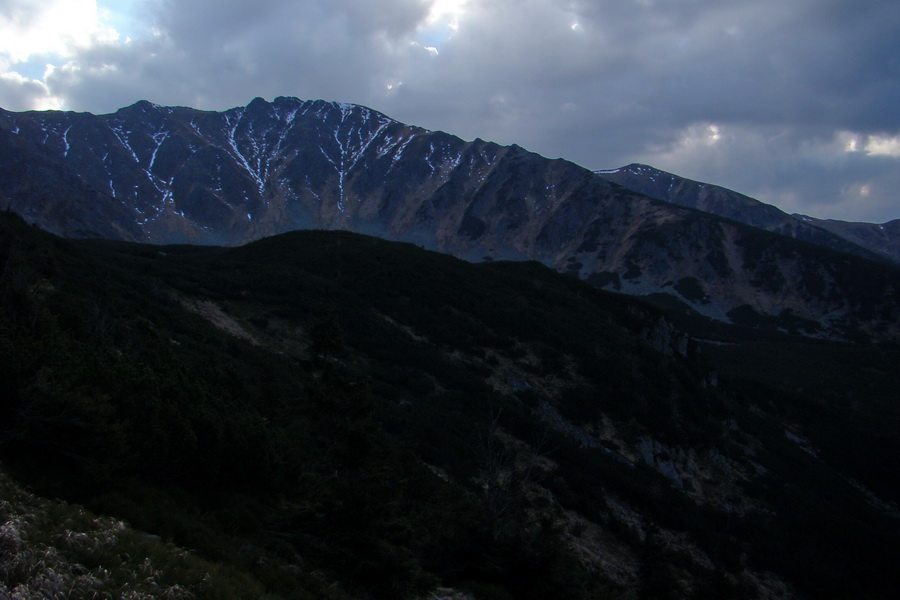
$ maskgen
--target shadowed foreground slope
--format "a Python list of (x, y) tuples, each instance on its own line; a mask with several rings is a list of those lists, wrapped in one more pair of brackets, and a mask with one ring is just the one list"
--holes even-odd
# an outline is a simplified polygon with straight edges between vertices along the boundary
[[(189, 548), (223, 568), (234, 568), (250, 581), (232, 597), (258, 597), (261, 585), (271, 597), (419, 598), (443, 584), (482, 598), (624, 598), (884, 597), (899, 584), (892, 566), (900, 548), (895, 505), (900, 489), (897, 465), (896, 348), (813, 341), (742, 329), (674, 313), (669, 315), (631, 298), (605, 293), (534, 263), (468, 263), (409, 246), (343, 232), (294, 232), (232, 249), (56, 239), (6, 213), (0, 219), (0, 398), (0, 451), (9, 471), (42, 493), (63, 497)], [(219, 597), (186, 580), (185, 591), (199, 597)]]

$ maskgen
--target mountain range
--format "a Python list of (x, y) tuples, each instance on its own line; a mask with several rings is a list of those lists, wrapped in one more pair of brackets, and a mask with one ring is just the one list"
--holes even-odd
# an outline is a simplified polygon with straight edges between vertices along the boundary
[(595, 173), (564, 160), (549, 160), (521, 148), (476, 140), (468, 143), (449, 134), (408, 126), (363, 106), (282, 97), (269, 102), (258, 97), (247, 105), (218, 113), (142, 102), (108, 115), (64, 112), (0, 112), (0, 203), (49, 231), (71, 237), (100, 237), (143, 242), (235, 245), (296, 229), (342, 229), (411, 243), (473, 261), (534, 260), (602, 288), (649, 297), (719, 321), (840, 339), (892, 340), (900, 335), (900, 269), (897, 265), (897, 221), (882, 225), (846, 224), (795, 217), (728, 190), (688, 181), (641, 165)]
[(598, 173), (526, 150), (407, 126), (366, 107), (331, 102), (257, 98), (246, 106), (217, 113), (141, 102), (108, 115), (65, 112), (0, 113), (0, 308), (0, 597), (421, 599), (486, 600), (890, 598), (900, 586), (895, 566), (900, 550), (900, 405), (900, 267), (897, 254), (898, 221), (874, 225), (792, 216), (738, 193), (637, 164)]

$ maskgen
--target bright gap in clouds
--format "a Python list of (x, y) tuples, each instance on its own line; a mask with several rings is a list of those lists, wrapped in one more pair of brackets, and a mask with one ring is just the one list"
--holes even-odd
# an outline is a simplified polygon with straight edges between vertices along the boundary
[(141, 0), (21, 0), (7, 5), (0, 13), (0, 80), (15, 87), (31, 90), (29, 106), (10, 107), (21, 109), (46, 109), (63, 108), (61, 99), (53, 96), (45, 84), (45, 77), (56, 68), (61, 68), (71, 61), (79, 50), (101, 45), (127, 43), (130, 38), (122, 36), (137, 30), (136, 8)]
[(442, 44), (447, 42), (459, 28), (459, 22), (465, 11), (469, 0), (433, 0), (428, 15), (416, 31), (416, 42), (436, 55)]
[(453, 31), (457, 30), (459, 17), (464, 13), (469, 0), (433, 0), (426, 23), (431, 24), (440, 23), (444, 23)]
[(141, 22), (139, 5), (146, 4), (146, 0), (97, 0), (99, 18), (101, 22), (113, 28), (125, 39), (135, 38), (148, 28), (149, 24)]
[[(0, 53), (11, 65), (29, 61), (34, 56), (70, 57), (77, 48), (102, 43), (116, 42), (120, 37), (118, 31), (106, 23), (101, 17), (101, 12), (112, 14), (109, 10), (102, 11), (95, 0), (54, 0), (48, 1), (26, 1), (8, 8), (0, 18)], [(106, 4), (115, 5), (115, 1)]]

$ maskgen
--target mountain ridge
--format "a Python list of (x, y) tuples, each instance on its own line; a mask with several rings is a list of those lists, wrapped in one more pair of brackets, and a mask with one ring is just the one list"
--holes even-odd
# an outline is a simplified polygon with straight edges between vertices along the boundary
[[(108, 115), (52, 112), (0, 113), (1, 138), (27, 147), (32, 164), (57, 175), (51, 190), (39, 197), (21, 192), (28, 173), (0, 181), (0, 201), (50, 230), (67, 235), (89, 234), (156, 243), (199, 243), (234, 245), (293, 229), (346, 229), (393, 240), (410, 242), (469, 260), (535, 260), (605, 288), (638, 295), (664, 294), (708, 317), (726, 321), (739, 320), (816, 335), (849, 338), (895, 339), (900, 333), (900, 304), (895, 269), (870, 266), (874, 261), (850, 256), (854, 268), (842, 268), (844, 259), (827, 251), (713, 215), (650, 198), (564, 160), (549, 160), (516, 146), (503, 146), (477, 139), (469, 143), (448, 134), (409, 126), (362, 106), (279, 97), (271, 103), (261, 98), (223, 112), (157, 106), (145, 100)], [(858, 290), (854, 270), (874, 274), (868, 293)]]
[(786, 213), (778, 208), (745, 195), (717, 185), (692, 180), (639, 163), (633, 163), (617, 169), (594, 171), (601, 177), (657, 199), (719, 215), (752, 226), (867, 258), (887, 259), (900, 264), (900, 219), (882, 224), (849, 222), (814, 218), (803, 215)]

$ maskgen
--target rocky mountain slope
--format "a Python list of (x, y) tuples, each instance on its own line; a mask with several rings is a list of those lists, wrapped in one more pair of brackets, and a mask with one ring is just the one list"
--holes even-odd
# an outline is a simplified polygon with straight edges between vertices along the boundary
[(50, 231), (76, 237), (105, 237), (115, 239), (136, 239), (142, 236), (140, 228), (133, 220), (131, 209), (93, 188), (81, 175), (49, 157), (40, 147), (35, 147), (6, 129), (0, 128), (0, 196), (5, 208), (13, 210)]
[(777, 208), (723, 187), (691, 180), (646, 165), (634, 163), (618, 169), (597, 171), (598, 175), (632, 190), (660, 200), (705, 211), (762, 229), (864, 257), (886, 259), (900, 264), (900, 219), (883, 224), (859, 223), (816, 219), (802, 215), (789, 215)]
[[(896, 348), (830, 342), (705, 321), (659, 310), (638, 299), (605, 292), (531, 262), (467, 263), (448, 256), (349, 232), (297, 231), (234, 248), (57, 239), (7, 213), (0, 216), (0, 456), (6, 469), (44, 494), (82, 503), (113, 518), (98, 521), (40, 503), (32, 511), (0, 475), (0, 544), (16, 547), (23, 559), (0, 573), (0, 586), (34, 594), (57, 588), (132, 597), (154, 583), (184, 598), (414, 598), (460, 596), (485, 600), (564, 598), (886, 598), (900, 585), (894, 565), (900, 546), (896, 503), (900, 498)], [(149, 535), (196, 551), (187, 563), (125, 530), (121, 518)], [(72, 570), (49, 581), (48, 565)], [(26, 560), (32, 550), (48, 560)]]
[(818, 219), (804, 215), (795, 214), (794, 217), (822, 229), (833, 233), (860, 246), (871, 250), (896, 262), (900, 262), (900, 218), (881, 224), (858, 222), (851, 222), (829, 219)]
[[(470, 260), (535, 260), (603, 287), (633, 294), (664, 294), (707, 316), (836, 337), (896, 338), (900, 321), (899, 273), (857, 256), (847, 256), (705, 213), (676, 206), (627, 189), (564, 160), (548, 160), (516, 146), (505, 147), (479, 140), (466, 142), (447, 134), (410, 127), (362, 106), (282, 98), (270, 102), (257, 98), (248, 105), (219, 113), (140, 102), (108, 116), (57, 112), (0, 113), (1, 152), (15, 157), (0, 184), (0, 202), (50, 231), (69, 236), (98, 236), (161, 243), (237, 244), (294, 229), (345, 229), (413, 243)], [(844, 244), (858, 255), (867, 251)]]

